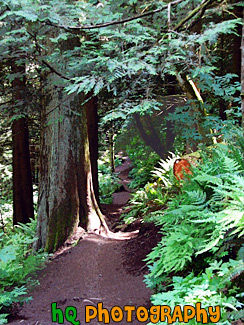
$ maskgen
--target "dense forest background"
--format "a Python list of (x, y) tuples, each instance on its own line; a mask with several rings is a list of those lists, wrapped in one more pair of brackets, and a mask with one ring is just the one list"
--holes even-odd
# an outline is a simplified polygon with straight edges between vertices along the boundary
[[(4, 324), (12, 302), (18, 302), (26, 291), (25, 284), (30, 280), (27, 275), (39, 267), (49, 253), (55, 252), (80, 225), (87, 231), (107, 236), (111, 234), (101, 208), (101, 203), (108, 203), (113, 192), (119, 187), (113, 168), (119, 159), (117, 153), (122, 150), (128, 154), (133, 164), (131, 187), (134, 191), (129, 214), (125, 215), (124, 222), (130, 223), (140, 218), (141, 223), (154, 222), (163, 234), (162, 239), (148, 257), (149, 274), (144, 281), (155, 292), (151, 299), (154, 305), (193, 304), (200, 301), (204, 306), (220, 305), (222, 309), (221, 324), (228, 324), (243, 317), (243, 247), (244, 221), (243, 210), (244, 194), (244, 142), (243, 137), (244, 115), (244, 69), (243, 2), (216, 0), (179, 0), (168, 2), (148, 0), (110, 1), (0, 0), (0, 79), (1, 149), (0, 166), (1, 170), (0, 207), (0, 313)], [(177, 178), (174, 172), (174, 163), (177, 158), (188, 160), (189, 166)]]

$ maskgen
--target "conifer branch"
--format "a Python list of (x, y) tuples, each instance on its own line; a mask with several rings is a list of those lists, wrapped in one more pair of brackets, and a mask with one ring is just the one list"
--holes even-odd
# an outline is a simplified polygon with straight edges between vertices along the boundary
[[(83, 30), (88, 30), (93, 29), (102, 28), (110, 26), (115, 25), (126, 23), (131, 21), (143, 18), (149, 16), (153, 15), (162, 11), (168, 8), (168, 4), (161, 8), (157, 9), (129, 18), (127, 18), (115, 21), (110, 21), (110, 22), (92, 25), (75, 26), (57, 25), (49, 21), (47, 24), (52, 26), (72, 31)], [(183, 1), (184, 0), (176, 0), (172, 2), (171, 1), (171, 6), (175, 5)]]
[(48, 67), (50, 71), (54, 73), (63, 79), (67, 80), (71, 80), (72, 79), (62, 74), (54, 68), (47, 62), (44, 60), (42, 60), (42, 63)]
[(179, 21), (179, 24), (173, 28), (174, 31), (178, 31), (182, 26), (194, 16), (200, 12), (201, 11), (206, 9), (211, 3), (215, 1), (216, 0), (207, 0), (202, 3), (196, 8), (191, 11), (180, 23)]

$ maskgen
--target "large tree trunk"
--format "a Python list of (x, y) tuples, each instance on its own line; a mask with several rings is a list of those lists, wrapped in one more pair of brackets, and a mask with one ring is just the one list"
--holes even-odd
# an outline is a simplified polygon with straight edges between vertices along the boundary
[[(29, 223), (30, 218), (34, 218), (33, 197), (32, 177), (31, 170), (30, 160), (29, 143), (28, 122), (26, 117), (21, 117), (22, 118), (15, 119), (12, 124), (12, 136), (13, 158), (13, 224), (15, 225), (20, 222), (23, 223)], [(13, 113), (17, 115), (21, 113), (23, 115), (24, 110), (25, 88), (25, 65), (18, 66), (14, 61), (11, 65), (12, 69), (12, 73), (19, 74), (22, 76), (16, 78), (12, 81), (13, 95), (12, 93), (13, 106), (15, 111)]]
[(50, 84), (51, 88), (42, 117), (41, 142), (41, 149), (39, 194), (37, 231), (38, 241), (35, 248), (44, 248), (49, 252), (53, 251), (59, 247), (75, 229), (78, 223), (79, 213), (79, 205), (77, 188), (76, 167), (76, 152), (74, 147), (73, 138), (76, 136), (73, 123), (76, 117), (64, 106), (72, 110), (75, 103), (79, 105), (79, 99), (74, 97), (68, 99), (59, 106), (59, 100), (64, 101), (63, 90), (59, 90)]
[[(84, 96), (79, 94), (67, 95), (62, 88), (55, 87), (54, 84), (61, 84), (60, 77), (54, 76), (49, 81), (49, 88), (51, 88), (47, 97), (42, 118), (41, 145), (41, 155), (39, 199), (37, 235), (39, 239), (35, 245), (35, 249), (42, 248), (49, 252), (53, 252), (64, 243), (67, 238), (75, 231), (79, 223), (88, 231), (99, 233), (108, 230), (98, 206), (93, 186), (93, 180), (91, 162), (91, 151), (93, 154), (93, 159), (97, 159), (96, 150), (89, 145), (88, 128), (95, 130), (97, 126), (91, 127), (91, 115), (89, 123), (87, 116), (92, 112), (96, 112), (96, 101), (90, 100), (84, 104)], [(97, 140), (93, 142), (97, 145)]]
[(37, 235), (39, 239), (34, 248), (45, 248), (46, 251), (50, 252), (54, 251), (63, 244), (68, 237), (75, 231), (80, 221), (83, 227), (90, 231), (99, 233), (104, 230), (106, 232), (107, 228), (97, 203), (94, 192), (90, 158), (86, 108), (87, 103), (82, 106), (83, 96), (79, 95), (68, 96), (61, 88), (59, 89), (52, 86), (52, 90), (49, 96), (50, 101), (46, 103), (45, 111), (43, 115), (41, 139), (41, 164)]
[[(41, 144), (41, 153), (38, 218), (37, 233), (38, 240), (35, 245), (34, 249), (43, 248), (50, 253), (58, 249), (77, 228), (80, 222), (83, 227), (89, 231), (98, 233), (108, 231), (106, 224), (99, 209), (94, 190), (91, 162), (90, 157), (95, 160), (93, 164), (93, 174), (97, 175), (97, 108), (96, 99), (87, 100), (82, 93), (68, 95), (64, 90), (64, 80), (61, 73), (67, 74), (69, 70), (69, 57), (66, 51), (72, 51), (80, 45), (79, 37), (73, 36), (68, 40), (60, 43), (59, 48), (63, 54), (63, 61), (59, 66), (51, 67), (51, 71), (46, 80), (47, 84), (42, 117)], [(48, 47), (51, 54), (54, 49), (54, 44), (50, 43)], [(57, 36), (57, 30), (53, 30), (54, 35), (50, 32), (51, 36)]]

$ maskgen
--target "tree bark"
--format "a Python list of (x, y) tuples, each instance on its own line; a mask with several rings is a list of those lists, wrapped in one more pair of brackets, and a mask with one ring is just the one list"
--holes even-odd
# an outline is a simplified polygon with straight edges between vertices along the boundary
[[(20, 222), (23, 223), (28, 223), (32, 217), (34, 219), (33, 195), (32, 178), (30, 161), (29, 142), (28, 122), (26, 117), (21, 117), (14, 120), (12, 124), (12, 138), (13, 160), (13, 224), (15, 225)], [(21, 75), (12, 81), (12, 98), (15, 109), (13, 113), (17, 115), (22, 114), (22, 116), (25, 109), (24, 98), (25, 100), (25, 65), (18, 66), (15, 61), (11, 63), (12, 73)]]
[[(37, 248), (44, 248), (49, 252), (55, 251), (67, 238), (75, 229), (78, 224), (79, 212), (79, 205), (77, 189), (76, 168), (76, 154), (73, 142), (73, 137), (75, 136), (74, 123), (75, 118), (71, 112), (66, 110), (65, 106), (70, 109), (74, 108), (75, 104), (80, 105), (79, 99), (74, 96), (66, 100), (63, 104), (59, 105), (59, 99), (64, 100), (62, 90), (50, 85), (51, 90), (45, 104), (44, 111), (42, 115), (40, 172), (39, 195), (37, 233), (38, 241), (35, 246)], [(72, 136), (72, 129), (74, 133)]]
[[(242, 127), (244, 130), (244, 25), (243, 23), (242, 31), (242, 35), (241, 52), (242, 61), (241, 68), (241, 102), (242, 120)], [(243, 19), (244, 21), (244, 16)]]
[[(224, 45), (225, 35), (221, 34), (220, 37), (220, 75), (224, 75), (226, 72), (226, 54), (224, 51), (225, 46)], [(219, 102), (218, 100), (219, 112), (219, 116), (222, 120), (226, 120), (227, 118), (226, 112), (225, 112), (228, 106), (228, 103), (222, 98), (220, 98)], [(222, 14), (222, 18), (223, 22), (225, 19), (225, 15), (223, 10)], [(232, 34), (231, 36), (233, 36)]]
[(87, 122), (87, 109), (81, 107), (81, 114), (80, 133), (80, 137), (82, 145), (80, 146), (77, 164), (78, 173), (77, 175), (78, 193), (81, 207), (79, 215), (81, 224), (88, 232), (92, 232), (99, 233), (108, 231), (104, 218), (99, 208), (96, 198), (93, 185), (93, 181), (91, 163), (90, 157), (89, 140)]
[[(108, 229), (98, 205), (94, 189), (91, 161), (91, 156), (95, 161), (93, 165), (95, 175), (96, 173), (97, 151), (97, 137), (96, 98), (86, 102), (87, 97), (80, 93), (75, 93), (68, 95), (64, 90), (64, 81), (59, 73), (55, 73), (56, 70), (62, 72), (69, 67), (68, 57), (64, 52), (62, 66), (53, 68), (46, 79), (47, 84), (42, 117), (41, 144), (41, 154), (39, 196), (37, 235), (38, 239), (34, 246), (34, 249), (44, 248), (48, 252), (52, 252), (56, 250), (66, 241), (68, 237), (74, 233), (80, 223), (86, 230), (97, 233), (108, 232)], [(75, 36), (67, 41), (62, 42), (59, 46), (61, 52), (69, 51), (80, 45), (79, 39)], [(49, 43), (49, 50), (51, 54), (54, 49), (54, 45)], [(54, 33), (58, 33), (55, 29)]]
[[(93, 182), (93, 186), (96, 199), (99, 205), (99, 191), (98, 170), (98, 110), (97, 97), (92, 97), (85, 105), (86, 109), (87, 123), (88, 129), (89, 145), (90, 155), (92, 174)], [(88, 94), (89, 98), (92, 94)]]
[(114, 173), (115, 171), (115, 161), (114, 144), (114, 131), (113, 126), (112, 124), (109, 130), (109, 150), (110, 164), (111, 172)]
[[(233, 39), (232, 58), (232, 73), (237, 74), (239, 78), (238, 79), (239, 82), (241, 77), (242, 56), (241, 52), (242, 38), (243, 36), (242, 31), (242, 27), (239, 23), (238, 26), (236, 28), (236, 34), (232, 34)], [(241, 6), (235, 6), (233, 10), (234, 15), (238, 18), (242, 18), (243, 16), (243, 7)], [(234, 3), (236, 2), (238, 1), (234, 1)]]
[(93, 185), (93, 181), (90, 157), (87, 116), (87, 103), (82, 106), (84, 96), (76, 94), (69, 96), (61, 89), (52, 86), (52, 90), (49, 96), (49, 100), (46, 104), (45, 111), (43, 115), (42, 124), (43, 128), (41, 134), (41, 159), (39, 200), (37, 233), (38, 241), (35, 246), (35, 249), (42, 248), (49, 252), (57, 250), (76, 229), (79, 223), (88, 231), (99, 233), (108, 230), (98, 206), (95, 195)]

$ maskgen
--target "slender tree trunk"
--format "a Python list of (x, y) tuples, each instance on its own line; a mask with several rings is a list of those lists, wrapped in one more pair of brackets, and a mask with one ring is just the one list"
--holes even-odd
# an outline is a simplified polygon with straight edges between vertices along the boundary
[[(240, 81), (241, 75), (242, 56), (241, 51), (242, 40), (243, 36), (242, 31), (242, 26), (238, 24), (238, 26), (236, 28), (236, 34), (234, 34), (232, 35), (233, 39), (232, 58), (232, 73), (237, 74), (239, 78), (238, 77), (238, 81)], [(239, 18), (242, 18), (243, 16), (243, 7), (241, 6), (235, 6), (233, 10), (234, 15)], [(239, 2), (235, 0), (234, 3)]]
[(87, 231), (99, 233), (108, 231), (104, 218), (99, 208), (96, 198), (93, 185), (93, 181), (89, 145), (89, 141), (87, 123), (87, 109), (81, 107), (80, 137), (82, 145), (78, 149), (79, 153), (78, 155), (77, 168), (78, 172), (77, 176), (78, 184), (78, 192), (80, 203), (80, 223)]
[[(196, 86), (192, 80), (186, 75), (182, 75), (178, 73), (177, 75), (177, 79), (182, 89), (185, 93), (187, 97), (187, 99), (191, 101), (190, 102), (191, 109), (190, 113), (195, 122), (194, 127), (199, 134), (202, 138), (202, 142), (206, 144), (210, 144), (211, 140), (206, 135), (211, 133), (211, 130), (203, 127), (202, 123), (205, 117), (206, 117), (206, 113), (201, 96)], [(196, 151), (197, 149), (198, 142), (194, 139), (190, 139), (188, 142), (187, 147), (187, 152), (190, 152), (191, 150)]]
[(114, 144), (114, 130), (112, 125), (109, 130), (109, 151), (110, 161), (110, 165), (112, 173), (115, 172), (115, 161)]
[(242, 127), (244, 130), (244, 25), (243, 23), (242, 32), (242, 36), (241, 53), (241, 58), (242, 56), (241, 65), (241, 101), (242, 119)]
[[(180, 86), (185, 93), (187, 97), (190, 102), (190, 112), (189, 112), (191, 116), (194, 121), (191, 126), (196, 130), (202, 138), (201, 142), (206, 143), (204, 144), (209, 144), (209, 139), (206, 134), (211, 133), (209, 129), (206, 130), (202, 125), (203, 120), (207, 116), (205, 110), (201, 96), (196, 84), (190, 79), (186, 73), (181, 73), (179, 70), (177, 74), (177, 79)], [(194, 20), (190, 27), (190, 30), (198, 34), (201, 34), (202, 28), (202, 18), (207, 7), (213, 2), (211, 0), (204, 4), (204, 3), (200, 5), (201, 9), (199, 7), (199, 14), (198, 18)], [(197, 151), (198, 141), (191, 137), (186, 143), (186, 152)], [(193, 62), (193, 65), (200, 65), (200, 55), (198, 54), (199, 58), (197, 57), (195, 58), (195, 62)], [(196, 52), (196, 48), (193, 47), (191, 51)]]
[[(226, 64), (225, 60), (226, 58), (226, 54), (224, 51), (224, 41), (225, 35), (221, 34), (220, 37), (220, 75), (224, 75), (226, 72)], [(219, 116), (222, 120), (226, 120), (227, 118), (226, 112), (225, 112), (228, 106), (228, 103), (222, 98), (221, 97), (218, 103), (219, 109)], [(224, 22), (225, 18), (224, 12), (222, 12), (222, 13), (222, 19)]]
[[(99, 205), (99, 191), (98, 170), (98, 117), (98, 108), (97, 97), (92, 97), (85, 105), (86, 109), (87, 123), (88, 129), (89, 145), (90, 155), (92, 174), (93, 182), (93, 186), (96, 199)], [(90, 97), (92, 94), (87, 95)]]
[[(29, 223), (30, 218), (34, 218), (33, 197), (32, 177), (31, 170), (30, 160), (29, 143), (28, 122), (26, 117), (22, 117), (14, 120), (12, 124), (12, 135), (13, 157), (13, 223), (15, 226), (18, 222), (25, 223)], [(11, 65), (13, 73), (19, 74), (22, 76), (15, 78), (12, 82), (12, 89), (13, 93), (12, 95), (13, 105), (15, 109), (14, 114), (23, 114), (24, 110), (25, 90), (25, 65), (18, 66), (14, 61)]]

